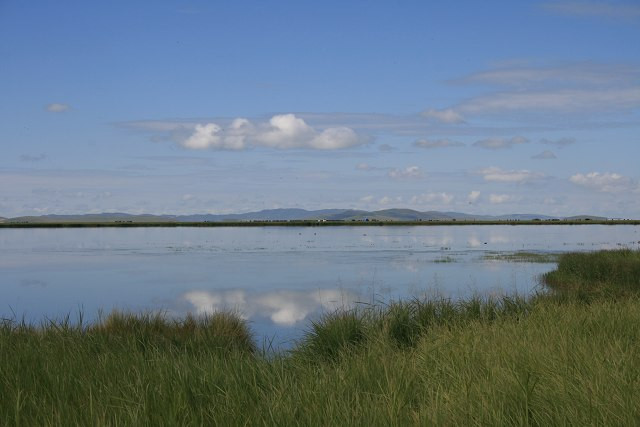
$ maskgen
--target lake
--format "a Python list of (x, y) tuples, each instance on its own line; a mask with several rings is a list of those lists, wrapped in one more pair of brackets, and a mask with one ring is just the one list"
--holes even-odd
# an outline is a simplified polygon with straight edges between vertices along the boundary
[(439, 296), (462, 298), (472, 295), (530, 294), (540, 288), (539, 275), (554, 268), (554, 262), (532, 262), (527, 258), (513, 260), (511, 255), (523, 251), (536, 254), (556, 254), (569, 251), (586, 251), (640, 246), (640, 225), (557, 225), (521, 226), (467, 225), (463, 226), (405, 226), (133, 228), (0, 229), (0, 317), (36, 321), (70, 314), (73, 320), (81, 310), (86, 319), (94, 320), (100, 309), (107, 313), (114, 308), (133, 311), (164, 310), (170, 316), (180, 316), (189, 312), (203, 314), (222, 309), (235, 309), (250, 321), (258, 339), (272, 337), (276, 346), (285, 345), (304, 331), (312, 318), (327, 310), (412, 297)]

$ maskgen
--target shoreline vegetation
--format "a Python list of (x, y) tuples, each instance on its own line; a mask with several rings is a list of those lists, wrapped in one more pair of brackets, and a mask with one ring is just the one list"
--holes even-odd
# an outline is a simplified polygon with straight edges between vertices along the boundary
[(390, 221), (374, 220), (367, 221), (363, 220), (344, 221), (324, 220), (274, 220), (218, 221), (188, 222), (156, 221), (152, 222), (132, 221), (114, 221), (92, 222), (88, 221), (24, 222), (14, 222), (8, 221), (0, 222), (0, 229), (5, 228), (85, 228), (120, 227), (124, 228), (141, 227), (268, 227), (272, 226), (281, 227), (313, 227), (368, 226), (445, 226), (478, 225), (509, 225), (513, 226), (524, 225), (640, 225), (640, 220), (627, 219), (623, 220), (537, 220), (438, 220), (410, 221), (394, 220)]
[(4, 425), (96, 424), (223, 425), (423, 425), (427, 424), (464, 425), (638, 425), (640, 421), (640, 276), (640, 250), (623, 249), (559, 255), (557, 268), (541, 277), (546, 288), (533, 297), (472, 298), (461, 301), (442, 299), (401, 301), (328, 313), (308, 325), (304, 336), (287, 352), (276, 352), (256, 344), (248, 323), (235, 313), (218, 313), (207, 317), (172, 319), (160, 313), (111, 313), (88, 325), (65, 318), (34, 325), (12, 319), (3, 319), (0, 330), (0, 423)]

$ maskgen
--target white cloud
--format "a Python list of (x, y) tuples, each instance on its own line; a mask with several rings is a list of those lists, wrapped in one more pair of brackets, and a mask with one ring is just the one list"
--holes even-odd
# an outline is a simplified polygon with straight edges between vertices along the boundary
[(575, 143), (577, 141), (573, 138), (562, 138), (555, 140), (550, 140), (545, 138), (540, 140), (540, 144), (553, 145), (559, 147), (564, 147)]
[(549, 66), (519, 66), (507, 68), (499, 68), (478, 72), (459, 80), (460, 83), (478, 83), (517, 88), (520, 90), (553, 86), (558, 88), (581, 87), (611, 87), (617, 85), (633, 84), (637, 79), (640, 72), (640, 67), (620, 64), (599, 64), (591, 62), (583, 62)]
[(389, 171), (388, 175), (390, 178), (397, 179), (419, 178), (423, 176), (421, 169), (417, 166), (409, 166), (403, 169), (394, 169)]
[(383, 196), (376, 202), (380, 205), (386, 206), (395, 203), (402, 203), (403, 201), (403, 197), (401, 196), (392, 197), (388, 196)]
[(421, 139), (416, 141), (412, 144), (417, 147), (429, 149), (434, 148), (457, 147), (465, 146), (465, 144), (460, 142), (454, 141), (447, 139), (430, 140), (426, 139)]
[(508, 202), (512, 200), (512, 196), (510, 196), (506, 194), (490, 194), (489, 199), (490, 203), (493, 204), (500, 204)]
[(387, 196), (384, 196), (378, 200), (378, 204), (383, 205), (387, 205), (393, 202), (393, 200), (391, 197)]
[(619, 18), (628, 19), (640, 17), (640, 7), (636, 4), (615, 3), (604, 1), (561, 1), (549, 2), (542, 5), (546, 9), (561, 14), (579, 16), (591, 16), (598, 17)]
[(361, 145), (364, 141), (352, 129), (345, 127), (333, 127), (318, 131), (311, 127), (302, 119), (297, 117), (293, 114), (274, 115), (268, 123), (254, 124), (247, 119), (239, 118), (233, 120), (229, 126), (225, 128), (215, 123), (196, 124), (192, 134), (179, 143), (184, 147), (190, 149), (239, 150), (255, 147), (265, 147), (277, 149), (288, 149), (303, 148), (321, 150), (336, 150)]
[(368, 195), (360, 198), (360, 201), (366, 203), (371, 203), (373, 201), (374, 197), (373, 195)]
[(451, 124), (463, 123), (464, 119), (460, 113), (450, 108), (441, 110), (431, 109), (425, 111), (420, 114), (426, 118), (435, 120), (442, 123)]
[(483, 176), (484, 180), (494, 182), (507, 182), (520, 183), (535, 180), (543, 177), (542, 174), (526, 170), (504, 170), (497, 167), (488, 167), (477, 172)]
[(473, 142), (473, 146), (494, 150), (511, 148), (516, 145), (524, 144), (530, 142), (527, 138), (520, 136), (516, 136), (508, 139), (502, 138), (491, 138), (480, 140), (474, 143)]
[(470, 114), (481, 114), (511, 112), (531, 112), (538, 111), (570, 113), (589, 111), (614, 111), (631, 109), (640, 106), (640, 87), (632, 87), (628, 88), (594, 89), (566, 89), (543, 91), (505, 92), (492, 94), (475, 98), (464, 103), (458, 108)]
[(612, 193), (616, 193), (632, 191), (636, 192), (640, 191), (640, 187), (636, 181), (630, 178), (617, 173), (613, 173), (607, 172), (603, 173), (597, 172), (589, 172), (591, 173), (583, 174), (579, 173), (570, 177), (570, 181), (575, 184), (601, 192)]
[(352, 129), (344, 127), (338, 128), (330, 128), (326, 129), (312, 139), (309, 144), (311, 148), (322, 150), (333, 150), (351, 147), (362, 144), (361, 140), (358, 136)]
[(473, 204), (477, 202), (479, 199), (481, 195), (481, 192), (476, 190), (474, 190), (470, 192), (467, 197), (467, 200), (469, 204)]
[(413, 204), (424, 205), (422, 204), (435, 203), (441, 205), (448, 205), (452, 203), (455, 197), (452, 195), (445, 192), (432, 192), (430, 193), (422, 194), (414, 196), (410, 199), (410, 203)]
[(480, 115), (514, 113), (584, 113), (628, 111), (640, 106), (640, 87), (638, 83), (640, 76), (640, 67), (623, 64), (599, 64), (591, 62), (583, 62), (548, 66), (525, 66), (495, 69), (476, 73), (459, 80), (459, 83), (491, 84), (497, 86), (506, 87), (505, 91), (496, 92), (471, 98), (455, 107), (458, 112), (467, 115)]
[(67, 111), (70, 109), (70, 106), (66, 104), (58, 103), (52, 103), (50, 104), (49, 104), (45, 107), (46, 111), (54, 113), (59, 113)]
[(546, 150), (536, 155), (532, 156), (532, 159), (539, 159), (544, 160), (551, 159), (555, 159), (557, 158), (555, 154), (552, 151)]
[(265, 146), (269, 146), (273, 148), (295, 148), (301, 141), (305, 141), (308, 145), (314, 138), (315, 134), (314, 130), (301, 119), (292, 114), (278, 115), (272, 117), (269, 122), (269, 126), (264, 129), (257, 137), (256, 139), (262, 142)]
[(220, 135), (221, 127), (215, 124), (212, 123), (203, 125), (197, 124), (194, 133), (181, 144), (186, 148), (193, 149), (205, 149), (213, 147), (219, 147), (223, 141), (223, 139)]

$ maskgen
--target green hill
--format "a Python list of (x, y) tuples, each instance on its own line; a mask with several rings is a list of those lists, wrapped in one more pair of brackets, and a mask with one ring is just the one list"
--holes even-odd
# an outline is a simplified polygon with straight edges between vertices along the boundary
[(456, 212), (422, 211), (407, 209), (388, 209), (373, 211), (346, 209), (338, 209), (308, 210), (297, 208), (293, 209), (272, 209), (252, 212), (229, 214), (156, 215), (150, 214), (135, 215), (124, 213), (111, 213), (68, 215), (23, 216), (9, 219), (0, 217), (0, 222), (9, 223), (120, 223), (194, 222), (253, 221), (291, 221), (314, 220), (341, 221), (404, 221), (408, 222), (417, 221), (522, 221), (562, 219), (573, 221), (606, 221), (605, 217), (586, 215), (573, 216), (565, 218), (534, 214), (478, 215)]

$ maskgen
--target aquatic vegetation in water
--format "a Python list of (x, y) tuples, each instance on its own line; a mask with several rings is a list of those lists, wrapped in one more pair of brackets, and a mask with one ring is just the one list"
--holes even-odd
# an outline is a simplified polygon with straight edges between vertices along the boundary
[(433, 260), (434, 263), (451, 263), (456, 262), (458, 261), (454, 258), (450, 256), (443, 256), (445, 257), (438, 258)]
[(500, 261), (515, 262), (538, 263), (554, 263), (558, 261), (560, 254), (544, 252), (533, 252), (520, 251), (516, 252), (489, 252), (482, 256), (483, 260)]

